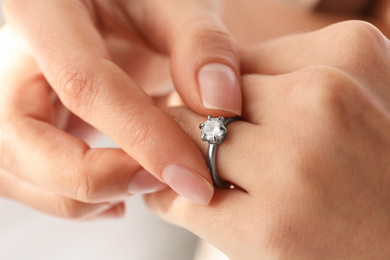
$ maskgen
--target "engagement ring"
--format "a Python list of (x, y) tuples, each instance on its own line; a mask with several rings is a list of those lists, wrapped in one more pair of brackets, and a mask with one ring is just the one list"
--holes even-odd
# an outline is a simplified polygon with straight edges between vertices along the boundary
[(234, 187), (232, 184), (221, 179), (218, 174), (216, 164), (216, 154), (218, 146), (225, 140), (227, 133), (226, 126), (230, 123), (236, 120), (240, 120), (240, 117), (236, 117), (224, 118), (223, 117), (213, 118), (210, 116), (208, 116), (208, 120), (206, 122), (199, 125), (201, 132), (201, 141), (207, 141), (209, 144), (207, 155), (207, 165), (212, 178), (213, 182), (216, 187), (221, 188), (230, 189)]

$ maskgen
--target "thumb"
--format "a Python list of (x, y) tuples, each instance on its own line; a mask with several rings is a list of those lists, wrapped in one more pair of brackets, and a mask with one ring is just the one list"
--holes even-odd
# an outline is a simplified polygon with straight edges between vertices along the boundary
[[(153, 4), (143, 6), (144, 10), (142, 16), (138, 16), (137, 23), (142, 31), (147, 31), (149, 38), (158, 48), (162, 48), (171, 55), (171, 67), (173, 80), (177, 90), (187, 105), (198, 113), (216, 116), (228, 116), (241, 113), (242, 100), (239, 82), (239, 57), (236, 43), (225, 27), (219, 16), (219, 6), (213, 1), (174, 1), (166, 2), (150, 0)], [(154, 17), (152, 24), (147, 17)]]
[(231, 36), (229, 35), (218, 19), (205, 18), (204, 20), (196, 20), (193, 24), (189, 23), (187, 33), (185, 28), (181, 29), (183, 33), (178, 33), (181, 37), (177, 37), (172, 50), (172, 60), (171, 67), (174, 82), (179, 93), (188, 106), (202, 114), (212, 114), (216, 116), (236, 114), (241, 114), (242, 97), (238, 79), (239, 75), (239, 60), (235, 43)]

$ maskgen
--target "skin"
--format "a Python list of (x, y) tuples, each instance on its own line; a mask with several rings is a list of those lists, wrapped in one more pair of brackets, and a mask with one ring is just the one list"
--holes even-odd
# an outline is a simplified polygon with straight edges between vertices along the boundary
[[(196, 205), (183, 199), (169, 189), (145, 196), (145, 201), (151, 209), (167, 221), (188, 229), (214, 245), (232, 259), (387, 259), (390, 255), (389, 199), (390, 171), (390, 93), (388, 88), (390, 63), (390, 43), (375, 26), (362, 22), (353, 21), (336, 24), (314, 32), (285, 37), (242, 51), (242, 69), (245, 74), (242, 78), (243, 104), (243, 121), (234, 122), (228, 126), (228, 137), (218, 150), (217, 164), (220, 176), (246, 190), (217, 190), (209, 206)], [(185, 108), (173, 108), (170, 113), (206, 154), (208, 144), (200, 140), (200, 133), (197, 125), (205, 120), (204, 116), (199, 115)]]
[[(58, 100), (51, 97), (53, 93), (48, 83), (42, 74), (36, 62), (29, 53), (22, 41), (10, 30), (5, 27), (1, 30), (0, 39), (1, 50), (0, 54), (3, 59), (1, 64), (0, 75), (2, 83), (0, 90), (1, 101), (0, 108), (0, 120), (1, 124), (0, 137), (0, 196), (4, 198), (13, 199), (47, 214), (70, 219), (84, 219), (102, 215), (118, 217), (124, 213), (124, 204), (119, 201), (107, 200), (107, 198), (118, 197), (116, 190), (125, 190), (126, 181), (133, 176), (128, 174), (138, 170), (139, 164), (129, 158), (121, 149), (92, 149), (83, 141), (62, 130), (68, 121), (69, 115)], [(98, 190), (106, 185), (114, 187), (109, 194), (97, 196), (93, 195), (94, 189)], [(94, 183), (92, 190), (88, 188), (89, 181), (88, 176), (93, 173)], [(114, 165), (109, 160), (114, 160), (118, 163)], [(92, 200), (97, 203), (86, 203)]]
[[(183, 131), (165, 112), (158, 111), (156, 106), (166, 106), (166, 99), (155, 99), (155, 103), (149, 98), (159, 96), (171, 90), (171, 80), (168, 74), (170, 61), (174, 81), (183, 98), (192, 109), (204, 114), (230, 115), (229, 112), (207, 110), (200, 103), (196, 77), (187, 77), (196, 74), (200, 67), (210, 61), (224, 61), (237, 72), (238, 64), (234, 48), (232, 47), (233, 57), (228, 53), (222, 54), (206, 47), (211, 43), (217, 49), (228, 49), (235, 44), (221, 24), (216, 12), (207, 12), (206, 16), (196, 21), (206, 21), (206, 23), (193, 23), (194, 28), (184, 35), (175, 35), (175, 29), (169, 17), (174, 17), (174, 23), (188, 22), (185, 17), (169, 16), (170, 12), (178, 12), (174, 4), (162, 11), (150, 2), (145, 6), (134, 0), (132, 8), (149, 12), (150, 16), (165, 22), (149, 25), (143, 16), (129, 12), (136, 23), (130, 25), (117, 14), (117, 5), (104, 6), (104, 2), (81, 2), (88, 14), (79, 19), (86, 19), (82, 24), (91, 29), (97, 40), (85, 39), (83, 35), (76, 39), (63, 37), (74, 34), (57, 35), (58, 28), (43, 19), (59, 19), (59, 29), (63, 18), (68, 22), (75, 18), (74, 14), (49, 17), (39, 14), (47, 12), (46, 7), (55, 12), (64, 3), (51, 1), (49, 5), (32, 4), (27, 1), (7, 1), (5, 7), (9, 23), (12, 29), (7, 26), (1, 33), (1, 82), (0, 143), (2, 147), (0, 165), (0, 196), (16, 200), (48, 214), (71, 219), (87, 219), (98, 216), (120, 217), (124, 212), (124, 205), (120, 201), (135, 193), (128, 190), (129, 184), (136, 184), (147, 189), (137, 191), (141, 193), (167, 188), (156, 179), (147, 176), (138, 161), (145, 165), (150, 163), (158, 168), (157, 178), (161, 180), (161, 163), (181, 160), (186, 147), (190, 151), (191, 163), (196, 164), (197, 172), (210, 182), (209, 174), (205, 168), (204, 157)], [(314, 16), (308, 11), (265, 1), (246, 2), (238, 6), (232, 1), (224, 7), (223, 14), (226, 23), (240, 43), (244, 44), (267, 40), (291, 33), (300, 32), (309, 25), (314, 29), (348, 17), (332, 16)], [(75, 69), (86, 70), (77, 62), (90, 59), (91, 46), (98, 43), (104, 46), (104, 53), (93, 53), (93, 63), (98, 61), (110, 66), (93, 69), (109, 69), (115, 77), (102, 72), (101, 80), (110, 82), (98, 98), (94, 98), (92, 104), (85, 104), (82, 97), (69, 97), (67, 93), (62, 93), (61, 81), (81, 86), (88, 81), (58, 69), (65, 63), (80, 65)], [(113, 98), (126, 99), (126, 92), (135, 103), (144, 104), (169, 121), (168, 131), (172, 127), (177, 130), (165, 132), (161, 131), (162, 138), (157, 135), (146, 136), (152, 146), (140, 142), (141, 149), (127, 144), (133, 140), (128, 129), (123, 130), (128, 124), (132, 127), (137, 118), (128, 115), (117, 107), (128, 106), (129, 100), (99, 110), (100, 106)], [(266, 62), (275, 61), (273, 67), (282, 68), (281, 64), (268, 56), (279, 53), (281, 46), (271, 51), (250, 50), (243, 52), (243, 73), (274, 73)], [(106, 133), (124, 147), (123, 149), (92, 149), (81, 139), (95, 130), (89, 125), (91, 124)], [(291, 17), (273, 24), (272, 30), (266, 30), (261, 26), (252, 26), (267, 24), (262, 19), (270, 18), (263, 15), (252, 15), (253, 10), (272, 12), (286, 11), (286, 6), (290, 11)], [(233, 27), (246, 19), (237, 20), (240, 6), (257, 23), (241, 23), (241, 27)], [(164, 146), (170, 134), (181, 139), (178, 149)], [(75, 50), (69, 47), (79, 43), (69, 42), (78, 39), (93, 41), (87, 47)], [(386, 8), (381, 8), (376, 19), (378, 26), (385, 28)], [(148, 156), (142, 160), (137, 161), (127, 155), (134, 153), (138, 157), (141, 150)], [(212, 2), (198, 2), (200, 10), (211, 7)], [(97, 17), (104, 18), (101, 26), (91, 25), (91, 20), (95, 22)], [(194, 9), (189, 0), (182, 6), (183, 10)], [(286, 56), (279, 59), (296, 59), (288, 52), (280, 52)], [(177, 49), (172, 42), (176, 39), (185, 47)], [(132, 122), (119, 120), (121, 127), (117, 127), (117, 118), (130, 118)], [(144, 30), (152, 30), (151, 37), (138, 32)], [(194, 35), (203, 35), (199, 41), (193, 41)], [(94, 93), (94, 89), (87, 89), (85, 96)], [(123, 85), (130, 86), (132, 91), (122, 89)], [(37, 32), (51, 37), (38, 37)], [(88, 123), (74, 116), (71, 112), (75, 113)], [(344, 55), (334, 56), (334, 62)], [(322, 57), (318, 56), (318, 64), (322, 64)], [(239, 32), (246, 32), (244, 37), (240, 37)], [(161, 117), (150, 122), (161, 122)], [(127, 83), (117, 79), (118, 74)], [(91, 6), (96, 7), (96, 13), (92, 12)], [(99, 109), (84, 108), (91, 105)], [(78, 55), (77, 50), (87, 55)], [(190, 66), (180, 66), (184, 62)], [(156, 144), (154, 138), (162, 142)], [(279, 30), (291, 26), (288, 30)], [(181, 151), (177, 157), (175, 151)], [(157, 157), (150, 156), (157, 152)], [(206, 203), (211, 198), (206, 196)], [(305, 48), (299, 52), (307, 52)], [(191, 12), (195, 16), (200, 14)]]
[[(371, 15), (362, 15), (351, 12), (336, 12), (336, 13), (321, 11), (314, 11), (310, 5), (301, 4), (297, 4), (297, 0), (291, 1), (249, 0), (243, 1), (227, 0), (223, 8), (222, 15), (226, 25), (236, 40), (240, 47), (255, 44), (287, 35), (317, 30), (331, 24), (346, 20), (363, 20), (372, 23), (380, 29), (385, 35), (389, 35), (390, 22), (389, 18), (390, 8), (390, 2), (385, 0), (378, 1)], [(349, 6), (353, 6), (355, 0), (343, 0), (336, 3), (342, 2)]]
[[(220, 18), (218, 2), (212, 0), (196, 1), (175, 1), (165, 2), (152, 0), (78, 1), (18, 1), (4, 1), (4, 11), (8, 25), (17, 34), (23, 36), (30, 54), (34, 56), (43, 75), (62, 103), (68, 110), (115, 141), (122, 148), (121, 155), (125, 161), (125, 153), (129, 164), (137, 160), (138, 167), (126, 168), (127, 173), (118, 178), (118, 182), (125, 183), (119, 189), (97, 178), (96, 167), (81, 153), (76, 159), (82, 166), (76, 178), (84, 181), (83, 185), (86, 195), (81, 195), (78, 199), (85, 202), (117, 201), (145, 187), (144, 181), (135, 182), (129, 181), (141, 171), (145, 176), (145, 170), (195, 203), (208, 204), (213, 194), (212, 184), (202, 153), (175, 121), (155, 104), (151, 96), (164, 94), (172, 90), (172, 81), (188, 106), (199, 113), (233, 115), (241, 112), (241, 94), (239, 86), (239, 63), (237, 47)], [(53, 151), (57, 154), (67, 154), (61, 147), (49, 145), (50, 139), (44, 140), (30, 146), (46, 152)], [(202, 74), (209, 64), (222, 66), (231, 74), (210, 79), (210, 73)], [(107, 167), (101, 168), (108, 177), (112, 169), (119, 169), (112, 156), (101, 155), (98, 159)], [(74, 166), (63, 161), (64, 171), (72, 172)], [(66, 176), (55, 181), (59, 183), (73, 183)], [(204, 98), (205, 93), (219, 97), (207, 100), (207, 107)], [(150, 77), (149, 66), (160, 70)], [(56, 131), (52, 138), (61, 139), (61, 131)], [(34, 124), (29, 125), (28, 131), (37, 132)], [(6, 125), (13, 125), (13, 121), (6, 117)], [(155, 181), (154, 189), (161, 185)], [(76, 145), (68, 151), (80, 148)], [(172, 80), (168, 75), (171, 70)], [(10, 166), (10, 172), (15, 170)]]

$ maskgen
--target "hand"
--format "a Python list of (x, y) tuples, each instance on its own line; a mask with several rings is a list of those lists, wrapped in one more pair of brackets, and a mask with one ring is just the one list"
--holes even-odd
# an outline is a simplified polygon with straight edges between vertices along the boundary
[[(68, 131), (78, 132), (82, 129), (87, 129), (87, 125), (80, 120), (76, 121), (74, 116), (70, 116), (68, 112), (55, 97), (49, 85), (23, 43), (9, 28), (5, 27), (0, 32), (0, 79), (2, 83), (0, 87), (0, 197), (13, 199), (45, 213), (59, 217), (74, 219), (89, 219), (97, 217), (121, 217), (124, 212), (124, 204), (120, 201), (132, 194), (150, 192), (166, 188), (166, 186), (140, 167), (140, 165), (120, 149), (92, 149), (82, 140), (68, 133)], [(62, 130), (70, 119), (71, 123), (66, 127), (66, 131)]]
[[(390, 81), (389, 42), (376, 28), (366, 23), (353, 21), (337, 24), (315, 32), (290, 36), (263, 44), (242, 53), (244, 73), (252, 74), (243, 77), (242, 85), (243, 97), (243, 120), (229, 124), (227, 139), (219, 148), (217, 161), (219, 172), (222, 178), (239, 186), (246, 190), (217, 190), (209, 206), (191, 204), (177, 196), (169, 189), (145, 197), (148, 207), (167, 220), (186, 228), (213, 244), (233, 259), (387, 259), (390, 255), (389, 243), (390, 191), (390, 95), (388, 85)], [(205, 117), (182, 108), (171, 110), (172, 115), (206, 154), (208, 144), (200, 141), (200, 133), (197, 125), (205, 121)]]
[(156, 107), (152, 100), (129, 76), (126, 72), (133, 63), (133, 48), (142, 52), (154, 50), (170, 56), (173, 80), (179, 92), (188, 106), (200, 113), (231, 115), (241, 111), (241, 94), (237, 78), (239, 74), (238, 56), (234, 42), (218, 17), (217, 6), (213, 1), (156, 1), (152, 0), (112, 1), (24, 1), (6, 0), (4, 8), (7, 22), (26, 39), (44, 74), (64, 105), (72, 112), (114, 140), (121, 148), (161, 181), (165, 182), (183, 196), (196, 203), (207, 204), (211, 199), (213, 191), (204, 158), (200, 151), (174, 120)]

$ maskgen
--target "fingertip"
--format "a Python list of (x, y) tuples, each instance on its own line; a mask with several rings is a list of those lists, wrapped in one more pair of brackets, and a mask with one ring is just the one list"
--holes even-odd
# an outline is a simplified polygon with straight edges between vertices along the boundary
[(164, 183), (160, 181), (150, 173), (144, 169), (141, 169), (133, 176), (128, 186), (128, 193), (131, 194), (144, 194), (156, 192), (167, 188), (168, 186)]
[(162, 177), (167, 184), (176, 192), (180, 195), (188, 200), (198, 204), (206, 205), (210, 203), (214, 193), (214, 187), (206, 180), (198, 174), (191, 170), (183, 166), (177, 165), (169, 165), (162, 170)]
[(240, 115), (242, 107), (242, 96), (240, 86), (240, 68), (239, 55), (235, 41), (227, 31), (217, 22), (211, 20), (207, 26), (201, 24), (193, 30), (183, 35), (174, 46), (172, 64), (172, 74), (177, 89), (183, 99), (188, 106), (195, 111), (202, 114), (209, 114), (214, 111), (224, 116), (231, 115)]
[(208, 109), (221, 110), (230, 112), (236, 115), (241, 115), (242, 100), (242, 96), (239, 81), (235, 72), (227, 65), (219, 63), (210, 63), (203, 66), (198, 73), (198, 82), (203, 106)]

